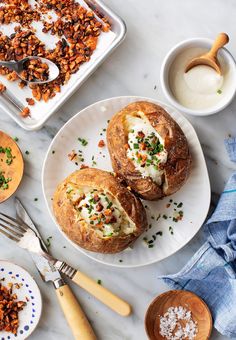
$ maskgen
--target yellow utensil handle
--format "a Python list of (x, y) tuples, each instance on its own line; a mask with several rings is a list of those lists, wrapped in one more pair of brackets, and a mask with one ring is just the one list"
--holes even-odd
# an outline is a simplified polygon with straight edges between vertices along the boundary
[(209, 53), (211, 56), (215, 57), (219, 49), (221, 48), (229, 42), (229, 38), (227, 34), (225, 33), (220, 33), (216, 38)]
[(99, 284), (95, 281), (90, 278), (83, 273), (79, 271), (77, 271), (72, 280), (78, 285), (94, 296), (103, 303), (119, 314), (123, 316), (128, 316), (131, 312), (131, 307), (128, 303), (117, 296), (110, 291)]
[(92, 328), (88, 321), (86, 316), (80, 306), (76, 298), (73, 294), (71, 290), (68, 285), (63, 285), (56, 290), (57, 297), (66, 319), (69, 325), (76, 340), (97, 340)]

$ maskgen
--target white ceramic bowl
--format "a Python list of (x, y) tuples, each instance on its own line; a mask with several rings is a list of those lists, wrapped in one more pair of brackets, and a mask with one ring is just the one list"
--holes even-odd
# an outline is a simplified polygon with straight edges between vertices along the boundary
[(204, 116), (213, 114), (222, 110), (227, 106), (228, 106), (233, 99), (236, 93), (236, 64), (234, 58), (226, 48), (222, 48), (219, 52), (229, 66), (230, 70), (233, 79), (232, 83), (232, 87), (220, 102), (213, 107), (207, 109), (197, 110), (191, 109), (184, 106), (179, 103), (176, 99), (172, 93), (169, 83), (169, 74), (170, 68), (173, 62), (177, 56), (186, 49), (196, 47), (200, 47), (210, 49), (214, 41), (206, 38), (194, 38), (192, 39), (184, 40), (173, 47), (166, 56), (164, 60), (161, 68), (160, 77), (162, 89), (165, 95), (169, 102), (179, 110), (186, 113), (193, 115)]

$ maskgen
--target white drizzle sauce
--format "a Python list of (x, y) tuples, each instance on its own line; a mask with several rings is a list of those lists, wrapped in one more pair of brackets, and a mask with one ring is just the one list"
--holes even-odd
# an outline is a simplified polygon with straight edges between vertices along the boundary
[(210, 108), (216, 106), (228, 93), (232, 87), (232, 76), (229, 71), (229, 67), (221, 56), (218, 57), (222, 70), (222, 75), (220, 75), (212, 68), (208, 66), (202, 65), (197, 66), (185, 73), (185, 68), (192, 59), (207, 52), (204, 48), (195, 47), (193, 48), (189, 48), (180, 53), (175, 59), (170, 68), (169, 75), (169, 84), (172, 92), (177, 101), (182, 105), (188, 108), (198, 110)]

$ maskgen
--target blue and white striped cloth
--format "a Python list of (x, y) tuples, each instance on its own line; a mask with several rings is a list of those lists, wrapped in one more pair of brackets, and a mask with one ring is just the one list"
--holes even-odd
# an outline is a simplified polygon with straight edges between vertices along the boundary
[[(234, 173), (229, 180), (221, 196), (217, 207), (210, 219), (206, 222), (205, 228), (207, 239), (205, 243), (179, 273), (173, 275), (163, 276), (162, 278), (172, 289), (182, 289), (192, 291), (202, 298), (207, 304), (212, 312), (215, 328), (221, 333), (231, 338), (236, 337), (236, 173)], [(231, 160), (236, 162), (236, 138), (230, 138), (225, 141), (225, 145)]]

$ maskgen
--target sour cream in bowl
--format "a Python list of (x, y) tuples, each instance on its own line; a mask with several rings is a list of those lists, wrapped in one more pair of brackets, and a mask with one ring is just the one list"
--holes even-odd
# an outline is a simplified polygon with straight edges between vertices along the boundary
[(164, 60), (161, 69), (161, 85), (165, 95), (171, 103), (181, 111), (194, 115), (204, 116), (213, 114), (222, 110), (233, 100), (236, 92), (236, 65), (234, 59), (227, 49), (223, 48), (218, 52), (218, 57), (222, 70), (222, 75), (219, 75), (215, 70), (208, 66), (202, 65), (197, 66), (185, 73), (185, 69), (187, 65), (192, 59), (205, 53), (211, 48), (213, 41), (202, 38), (197, 38), (184, 41), (175, 46), (167, 55)]

